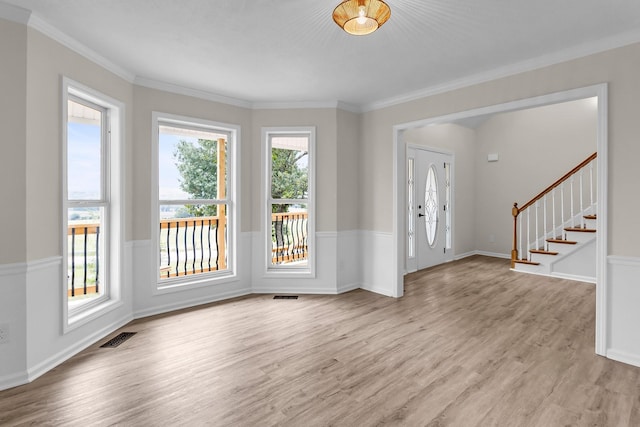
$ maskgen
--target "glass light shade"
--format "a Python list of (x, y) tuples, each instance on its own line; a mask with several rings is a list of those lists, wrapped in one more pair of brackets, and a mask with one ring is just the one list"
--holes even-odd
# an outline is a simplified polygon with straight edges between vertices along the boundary
[[(333, 11), (333, 18), (336, 23), (348, 33), (354, 35), (364, 35), (372, 33), (385, 23), (390, 18), (391, 12), (389, 7), (384, 1), (378, 0), (346, 0), (339, 4)], [(364, 11), (364, 16), (361, 12)]]

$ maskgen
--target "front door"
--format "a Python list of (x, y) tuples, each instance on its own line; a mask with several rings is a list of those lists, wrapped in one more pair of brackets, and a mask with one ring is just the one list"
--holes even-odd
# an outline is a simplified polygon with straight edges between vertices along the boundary
[(452, 260), (453, 256), (451, 236), (452, 228), (452, 188), (451, 183), (452, 161), (452, 155), (418, 148), (408, 148), (408, 186), (407, 190), (408, 210), (407, 238), (408, 248), (407, 266), (408, 272), (426, 268)]

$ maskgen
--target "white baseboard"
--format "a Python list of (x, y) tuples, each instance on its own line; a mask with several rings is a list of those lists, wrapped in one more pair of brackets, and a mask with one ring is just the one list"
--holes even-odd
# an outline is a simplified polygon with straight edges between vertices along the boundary
[(478, 255), (486, 256), (490, 257), (506, 259), (511, 259), (511, 255), (509, 254), (498, 253), (485, 251), (475, 251), (475, 254)]
[(192, 299), (171, 304), (166, 304), (136, 311), (133, 313), (133, 317), (136, 319), (183, 309), (228, 299), (247, 295), (252, 293), (250, 288), (244, 288), (226, 292), (219, 293), (212, 296), (207, 296), (205, 297)]
[(392, 290), (388, 288), (384, 288), (373, 285), (361, 284), (360, 287), (361, 289), (375, 293), (385, 296), (390, 297), (394, 297)]
[(640, 357), (636, 355), (631, 354), (613, 349), (608, 349), (606, 352), (606, 357), (610, 359), (614, 360), (631, 365), (635, 366), (640, 367)]
[(96, 331), (58, 353), (53, 355), (42, 362), (32, 367), (28, 368), (27, 377), (29, 383), (72, 357), (87, 348), (99, 341), (111, 333), (125, 325), (133, 320), (132, 316), (128, 315)]
[(454, 258), (455, 261), (466, 258), (471, 256), (478, 255), (491, 257), (505, 259), (510, 259), (512, 255), (508, 254), (498, 253), (492, 252), (475, 250), (455, 255)]
[(352, 291), (360, 288), (360, 284), (358, 283), (349, 283), (351, 284), (346, 284), (339, 286), (337, 290), (337, 294), (340, 294)]
[(27, 372), (20, 372), (12, 374), (0, 377), (0, 391), (19, 386), (29, 383), (29, 377)]
[(596, 278), (594, 277), (583, 276), (556, 272), (549, 273), (549, 277), (554, 277), (558, 278), (571, 280), (583, 282), (594, 284), (596, 284)]
[(455, 261), (469, 257), (477, 254), (476, 251), (471, 251), (460, 254), (456, 254), (454, 257), (454, 261)]
[(339, 292), (326, 288), (314, 288), (303, 286), (298, 287), (296, 286), (277, 286), (279, 287), (271, 286), (266, 286), (262, 287), (254, 287), (251, 293), (256, 294), (312, 294), (335, 295)]

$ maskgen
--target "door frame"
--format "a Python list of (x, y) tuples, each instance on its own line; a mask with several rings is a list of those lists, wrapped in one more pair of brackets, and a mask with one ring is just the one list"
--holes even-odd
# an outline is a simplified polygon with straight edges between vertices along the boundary
[(406, 234), (404, 216), (406, 204), (406, 188), (404, 184), (406, 173), (407, 144), (403, 137), (404, 130), (435, 124), (450, 123), (460, 119), (519, 110), (594, 97), (598, 98), (597, 117), (597, 142), (598, 164), (597, 190), (598, 194), (597, 219), (598, 237), (596, 243), (596, 303), (595, 336), (595, 353), (606, 357), (607, 334), (609, 323), (607, 308), (608, 282), (607, 284), (608, 199), (608, 83), (600, 83), (595, 85), (528, 98), (454, 113), (393, 125), (393, 217), (391, 267), (394, 272), (392, 287), (394, 298), (402, 297), (404, 293), (404, 276), (406, 271), (405, 238)]
[[(451, 171), (450, 181), (451, 195), (450, 205), (449, 206), (452, 218), (451, 231), (451, 247), (450, 249), (451, 259), (444, 262), (452, 261), (455, 257), (455, 227), (453, 227), (455, 210), (455, 153), (439, 148), (407, 142), (405, 141), (406, 146), (405, 165), (407, 164), (409, 156), (409, 149), (432, 152), (433, 153), (446, 155), (451, 157), (451, 161), (450, 165)], [(418, 270), (418, 268), (409, 270), (408, 265), (408, 258), (405, 254), (404, 274)], [(406, 217), (405, 218), (405, 230), (404, 237), (406, 240)], [(406, 196), (407, 190), (406, 185), (405, 185), (404, 193)], [(406, 249), (407, 243), (405, 239), (404, 246)], [(405, 197), (405, 210), (407, 201)], [(405, 168), (405, 177), (407, 172)], [(406, 178), (404, 182), (406, 184)]]

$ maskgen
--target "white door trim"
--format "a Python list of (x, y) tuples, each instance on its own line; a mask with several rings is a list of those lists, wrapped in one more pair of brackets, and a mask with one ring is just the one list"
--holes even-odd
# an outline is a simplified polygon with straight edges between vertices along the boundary
[(392, 267), (395, 273), (393, 297), (401, 297), (403, 292), (405, 265), (406, 260), (404, 240), (405, 232), (404, 209), (406, 205), (404, 178), (406, 174), (407, 145), (402, 136), (404, 130), (435, 124), (449, 123), (460, 119), (523, 109), (593, 97), (598, 97), (597, 130), (598, 172), (597, 187), (598, 196), (597, 217), (598, 236), (596, 250), (596, 300), (595, 353), (606, 356), (608, 318), (607, 307), (607, 250), (608, 231), (607, 227), (608, 195), (608, 86), (606, 82), (596, 85), (559, 92), (445, 115), (396, 125), (393, 126), (393, 192)]

